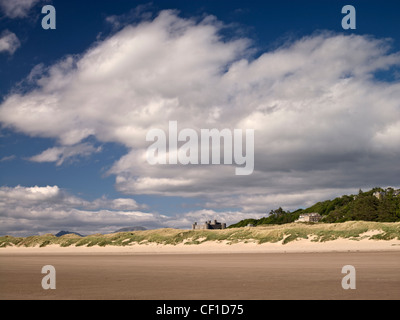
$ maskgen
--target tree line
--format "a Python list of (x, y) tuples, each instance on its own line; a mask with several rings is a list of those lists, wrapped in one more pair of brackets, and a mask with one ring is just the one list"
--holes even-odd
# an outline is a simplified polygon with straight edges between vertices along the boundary
[(275, 210), (271, 210), (266, 217), (259, 219), (246, 219), (230, 226), (230, 228), (237, 227), (244, 227), (250, 224), (255, 226), (273, 224), (282, 224), (291, 223), (297, 220), (301, 214), (310, 213), (319, 213), (322, 217), (321, 222), (330, 223), (334, 223), (360, 220), (364, 221), (387, 222), (400, 222), (400, 197), (399, 190), (395, 190), (391, 188), (384, 189), (380, 188), (375, 188), (364, 193), (360, 188), (358, 195), (346, 195), (330, 200), (319, 202), (308, 208), (304, 209), (299, 209), (292, 212), (283, 210), (281, 207)]

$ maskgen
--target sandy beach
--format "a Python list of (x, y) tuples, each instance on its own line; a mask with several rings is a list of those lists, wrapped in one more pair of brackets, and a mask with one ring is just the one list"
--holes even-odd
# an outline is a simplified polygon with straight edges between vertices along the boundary
[[(79, 299), (176, 300), (202, 300), (329, 299), (400, 299), (400, 241), (338, 240), (322, 243), (317, 243), (306, 240), (300, 240), (284, 245), (278, 243), (258, 245), (253, 243), (241, 243), (228, 245), (223, 243), (209, 242), (198, 245), (187, 245), (165, 246), (153, 244), (122, 247), (75, 247), (61, 248), (54, 245), (43, 248), (0, 248), (0, 299), (35, 299), (42, 300), (51, 299), (60, 300)], [(41, 268), (45, 265), (55, 266), (57, 286), (56, 290), (44, 290), (41, 286), (42, 275)], [(340, 284), (344, 276), (341, 272), (344, 265), (353, 265), (356, 269), (357, 290), (344, 290)]]
[(339, 239), (323, 242), (314, 242), (309, 239), (299, 239), (282, 245), (282, 241), (274, 243), (266, 243), (260, 244), (250, 241), (235, 243), (228, 243), (228, 241), (209, 241), (195, 245), (190, 245), (182, 243), (175, 245), (166, 245), (153, 243), (139, 244), (133, 244), (125, 246), (109, 246), (101, 247), (96, 245), (92, 246), (77, 246), (61, 247), (58, 245), (49, 245), (45, 247), (21, 247), (11, 246), (4, 248), (0, 248), (0, 257), (5, 254), (207, 254), (230, 253), (301, 253), (324, 252), (355, 252), (400, 251), (400, 240), (392, 240), (384, 241), (365, 239), (357, 240)]

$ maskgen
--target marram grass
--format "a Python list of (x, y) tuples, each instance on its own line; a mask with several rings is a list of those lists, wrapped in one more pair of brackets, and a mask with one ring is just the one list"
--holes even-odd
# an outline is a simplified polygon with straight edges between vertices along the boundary
[(119, 233), (102, 235), (98, 234), (81, 237), (69, 234), (58, 238), (51, 234), (27, 237), (18, 237), (6, 236), (0, 237), (0, 248), (11, 246), (22, 247), (45, 247), (49, 245), (58, 245), (62, 247), (77, 246), (128, 246), (134, 244), (152, 244), (175, 245), (181, 244), (190, 245), (196, 245), (210, 241), (224, 242), (230, 244), (243, 242), (247, 243), (252, 242), (260, 244), (281, 242), (284, 244), (301, 239), (309, 239), (315, 242), (325, 242), (342, 238), (356, 241), (361, 239), (386, 240), (400, 239), (400, 223), (388, 223), (357, 221), (350, 221), (343, 223), (326, 224), (320, 223), (312, 224), (294, 223), (282, 225), (270, 225), (219, 230), (196, 230), (162, 229)]

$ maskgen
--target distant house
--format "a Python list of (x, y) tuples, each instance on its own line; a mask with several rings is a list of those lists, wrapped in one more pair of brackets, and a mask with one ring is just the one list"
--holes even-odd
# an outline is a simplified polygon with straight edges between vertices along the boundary
[(322, 216), (318, 213), (307, 213), (299, 216), (299, 219), (294, 222), (319, 222), (322, 218)]
[(226, 223), (221, 223), (216, 220), (212, 221), (210, 220), (208, 221), (207, 221), (203, 224), (197, 224), (197, 222), (196, 222), (192, 225), (192, 229), (195, 230), (220, 229), (226, 229)]
[(391, 194), (396, 197), (400, 196), (400, 189), (396, 190), (395, 190), (392, 188), (388, 188), (383, 191), (377, 191), (373, 193), (373, 197), (374, 195), (378, 200), (382, 200), (383, 198), (389, 194)]
[(386, 194), (386, 192), (382, 192), (376, 191), (378, 192), (373, 193), (373, 197), (374, 196), (379, 200), (381, 200)]

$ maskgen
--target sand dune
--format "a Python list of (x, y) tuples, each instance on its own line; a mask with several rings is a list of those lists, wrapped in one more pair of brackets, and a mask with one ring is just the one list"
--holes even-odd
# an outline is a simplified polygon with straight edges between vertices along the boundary
[(58, 252), (63, 253), (261, 253), (284, 252), (315, 252), (400, 251), (400, 223), (383, 223), (358, 221), (336, 224), (298, 224), (276, 225), (219, 230), (195, 230), (163, 229), (129, 232), (124, 232), (104, 235), (98, 234), (82, 237), (71, 235), (56, 237), (51, 234), (23, 238), (7, 237), (0, 237), (0, 253), (54, 253)]

